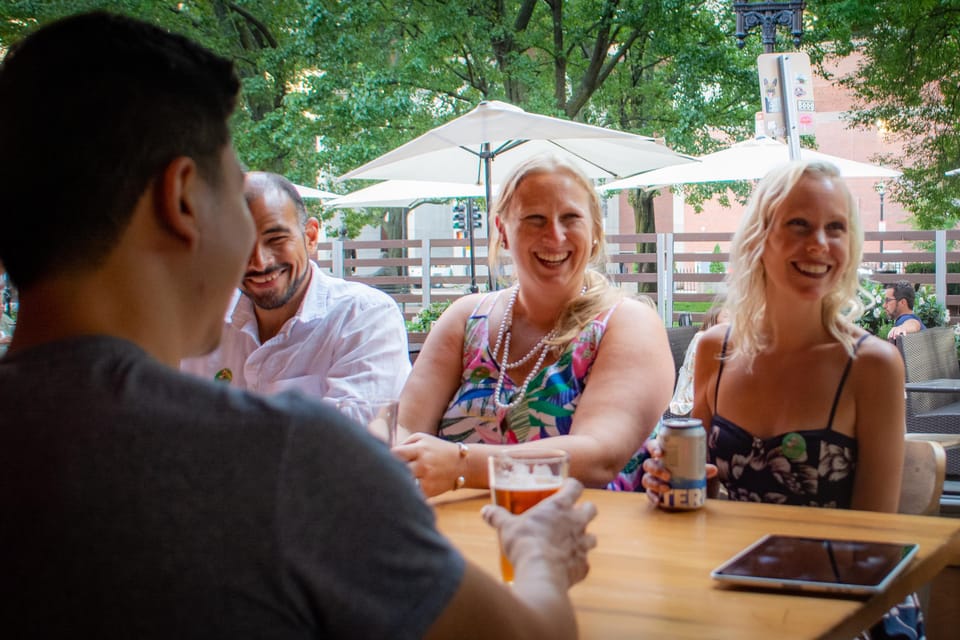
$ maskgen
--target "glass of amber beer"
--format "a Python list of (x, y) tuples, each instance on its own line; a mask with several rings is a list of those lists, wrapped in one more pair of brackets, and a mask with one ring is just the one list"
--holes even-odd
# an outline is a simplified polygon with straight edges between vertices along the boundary
[[(555, 449), (524, 449), (513, 451), (502, 451), (489, 457), (489, 482), (493, 503), (506, 509), (514, 514), (520, 514), (532, 507), (545, 498), (557, 492), (568, 475), (569, 456), (566, 451)], [(501, 542), (500, 555), (501, 572), (504, 582), (513, 583), (513, 567), (505, 554)]]

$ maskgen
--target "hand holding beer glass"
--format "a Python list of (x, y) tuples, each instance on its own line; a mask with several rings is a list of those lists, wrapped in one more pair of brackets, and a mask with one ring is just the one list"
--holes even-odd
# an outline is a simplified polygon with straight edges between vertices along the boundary
[[(558, 492), (568, 475), (569, 463), (569, 454), (562, 450), (543, 450), (519, 449), (515, 451), (503, 451), (489, 457), (489, 482), (493, 504), (502, 507), (514, 515), (523, 513), (544, 499)], [(500, 540), (501, 551), (500, 561), (503, 580), (508, 583), (513, 583), (513, 567), (507, 556), (502, 534)]]

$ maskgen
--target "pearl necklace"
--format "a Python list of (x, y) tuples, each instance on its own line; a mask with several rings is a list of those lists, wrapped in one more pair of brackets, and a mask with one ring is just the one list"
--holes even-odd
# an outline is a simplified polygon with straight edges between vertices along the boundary
[[(508, 362), (511, 339), (511, 331), (513, 316), (513, 309), (519, 290), (519, 283), (512, 290), (499, 327), (498, 336), (492, 354), (495, 362), (502, 343), (503, 350), (499, 366), (499, 372), (494, 394), (494, 401), (496, 408), (503, 410), (509, 410), (521, 403), (525, 396), (527, 387), (541, 368), (550, 349), (547, 343), (557, 335), (555, 328), (542, 337), (525, 356), (512, 363)], [(506, 371), (522, 366), (539, 353), (535, 364), (517, 391), (513, 400), (505, 404), (500, 402)], [(586, 290), (586, 284), (581, 290), (581, 296)]]
[[(546, 342), (556, 334), (554, 329), (542, 337), (524, 357), (512, 363), (508, 362), (511, 337), (509, 329), (512, 325), (513, 317), (513, 309), (519, 290), (518, 284), (512, 290), (501, 321), (496, 342), (492, 354), (495, 361), (501, 345), (503, 343), (503, 352), (499, 365), (499, 372), (494, 394), (494, 401), (497, 408), (503, 410), (508, 410), (518, 405), (524, 399), (527, 387), (542, 366), (548, 352)], [(514, 369), (524, 364), (539, 353), (538, 359), (511, 402), (504, 404), (500, 400), (507, 369)]]

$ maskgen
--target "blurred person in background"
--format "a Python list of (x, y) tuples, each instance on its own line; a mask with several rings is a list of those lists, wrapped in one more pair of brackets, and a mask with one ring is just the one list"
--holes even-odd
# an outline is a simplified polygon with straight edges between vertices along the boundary
[(13, 319), (10, 315), (12, 294), (11, 295), (7, 274), (1, 262), (0, 264), (0, 358), (6, 351), (8, 346), (12, 340), (15, 324)]
[(907, 281), (899, 281), (885, 288), (884, 310), (894, 323), (887, 337), (892, 343), (898, 336), (918, 332), (926, 329), (925, 323), (913, 312), (915, 297), (915, 287)]
[(722, 300), (717, 300), (706, 313), (700, 328), (694, 335), (687, 347), (682, 365), (679, 371), (674, 394), (669, 406), (670, 413), (676, 416), (686, 416), (692, 410), (694, 397), (693, 384), (694, 368), (697, 346), (705, 331), (718, 324), (726, 322), (729, 314), (724, 308)]

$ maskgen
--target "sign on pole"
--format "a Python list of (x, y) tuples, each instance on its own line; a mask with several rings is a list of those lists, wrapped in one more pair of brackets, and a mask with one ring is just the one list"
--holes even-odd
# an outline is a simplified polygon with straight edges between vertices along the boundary
[(806, 53), (799, 52), (762, 54), (757, 59), (760, 86), (764, 134), (770, 137), (786, 140), (792, 147), (796, 144), (796, 155), (799, 155), (799, 135), (810, 135), (814, 133), (814, 118), (815, 108), (810, 61)]

